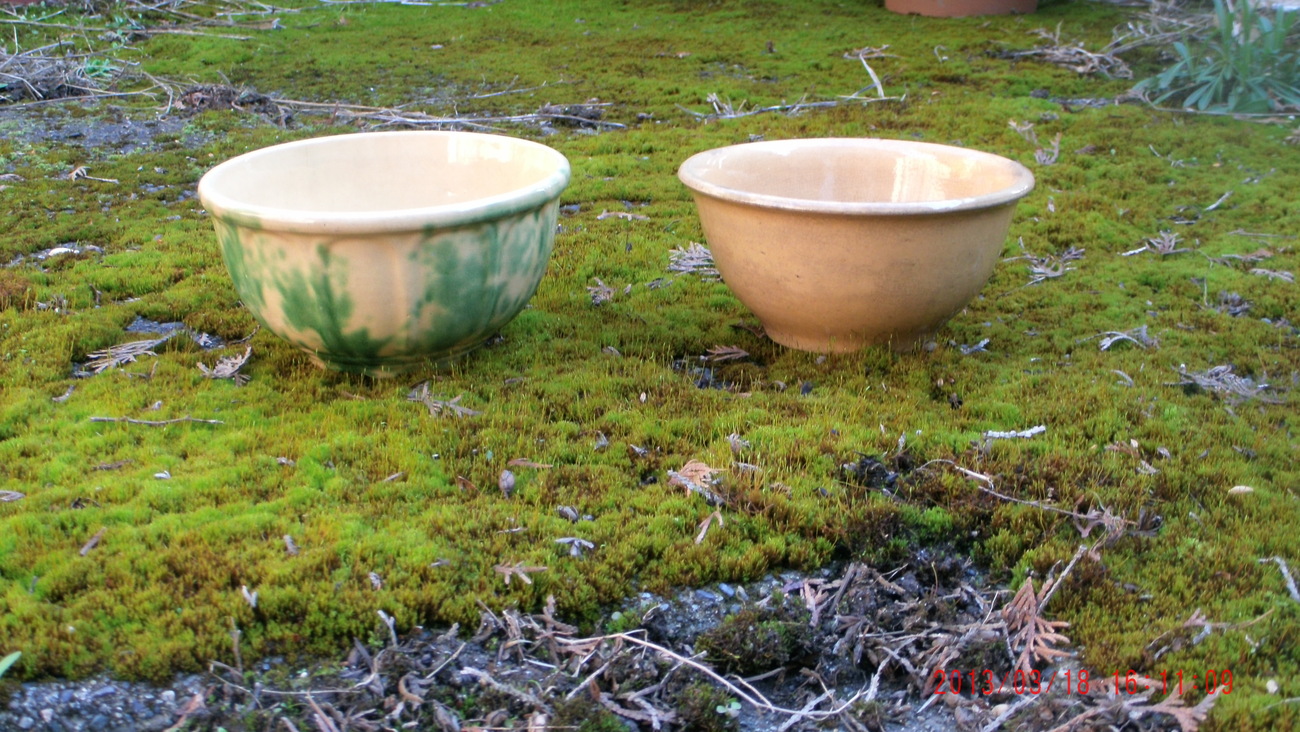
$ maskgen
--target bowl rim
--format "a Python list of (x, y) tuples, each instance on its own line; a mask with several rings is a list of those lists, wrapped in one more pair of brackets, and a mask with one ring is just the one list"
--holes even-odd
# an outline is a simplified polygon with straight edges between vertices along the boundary
[[(535, 209), (557, 198), (570, 181), (571, 165), (562, 153), (542, 143), (507, 135), (449, 130), (404, 130), (347, 133), (314, 137), (258, 148), (223, 161), (207, 171), (197, 184), (197, 195), (205, 209), (216, 218), (232, 221), (237, 225), (293, 233), (353, 234), (405, 232), (470, 225)], [(427, 139), (431, 136), (487, 139), (536, 150), (553, 158), (554, 170), (534, 183), (499, 194), (458, 203), (377, 211), (342, 212), (336, 211), (306, 211), (251, 203), (226, 193), (220, 186), (222, 177), (238, 167), (261, 158), (281, 154), (285, 149), (335, 145), (341, 138), (380, 137), (407, 137)]]
[[(993, 153), (950, 145), (915, 141), (857, 137), (824, 137), (758, 141), (710, 149), (693, 155), (679, 166), (678, 175), (680, 181), (695, 193), (727, 201), (760, 207), (812, 213), (855, 215), (924, 215), (984, 209), (1013, 203), (1031, 192), (1036, 185), (1033, 173), (1020, 163)], [(1009, 170), (1013, 175), (1013, 184), (984, 195), (931, 201), (903, 202), (830, 201), (773, 195), (723, 186), (704, 180), (699, 171), (707, 164), (727, 154), (733, 154), (739, 150), (826, 148), (831, 150), (845, 147), (888, 150), (907, 154), (921, 151), (938, 152), (951, 156), (982, 159)]]

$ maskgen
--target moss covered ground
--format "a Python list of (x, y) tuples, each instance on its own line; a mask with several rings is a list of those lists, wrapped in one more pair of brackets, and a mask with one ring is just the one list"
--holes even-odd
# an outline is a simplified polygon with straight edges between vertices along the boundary
[[(167, 95), (21, 107), (0, 142), (0, 264), (0, 305), (0, 489), (24, 495), (0, 504), (0, 653), (24, 652), (11, 676), (79, 676), (102, 670), (152, 680), (231, 658), (231, 626), (241, 630), (244, 656), (327, 656), (384, 630), (375, 611), (395, 616), (399, 628), (476, 621), (480, 605), (536, 609), (553, 594), (563, 615), (587, 622), (638, 590), (755, 579), (780, 566), (810, 568), (848, 557), (888, 565), (917, 545), (950, 544), (1013, 585), (1071, 558), (1080, 543), (1097, 546), (1055, 595), (1048, 615), (1064, 621), (1080, 662), (1097, 673), (1231, 670), (1235, 685), (1210, 718), (1217, 729), (1285, 729), (1299, 721), (1300, 667), (1300, 606), (1274, 557), (1300, 567), (1296, 410), (1297, 289), (1300, 159), (1284, 124), (1158, 111), (1140, 103), (1088, 105), (1123, 94), (1133, 84), (1008, 55), (1044, 43), (1036, 28), (1097, 49), (1135, 12), (1096, 2), (1049, 0), (1030, 16), (940, 20), (892, 15), (872, 1), (601, 2), (590, 0), (454, 5), (292, 3), (247, 41), (163, 33), (108, 49), (116, 63), (160, 77), (231, 84), (289, 100), (415, 106), (436, 114), (529, 114), (544, 105), (599, 101), (615, 130), (502, 126), (500, 132), (543, 140), (570, 158), (574, 173), (550, 269), (531, 305), (491, 345), (451, 368), (388, 382), (325, 372), (267, 332), (254, 334), (246, 386), (206, 378), (195, 366), (223, 355), (176, 336), (134, 363), (76, 379), (89, 354), (138, 337), (124, 331), (138, 316), (235, 341), (255, 331), (221, 263), (210, 221), (189, 193), (208, 166), (249, 149), (353, 128), (302, 115), (285, 128), (240, 111), (207, 112), (136, 152), (35, 139), (21, 132), (61, 115), (157, 114)], [(692, 202), (673, 172), (693, 152), (748, 140), (817, 136), (874, 136), (966, 145), (1012, 157), (1033, 168), (1039, 187), (1019, 206), (1002, 262), (980, 297), (915, 354), (876, 349), (826, 357), (783, 349), (740, 326), (756, 323), (722, 283), (668, 271), (672, 250), (704, 240)], [(991, 477), (1003, 501), (942, 462), (911, 472), (890, 492), (860, 485), (841, 466), (902, 451), (910, 467), (942, 459)], [(695, 540), (712, 507), (666, 478), (692, 459), (723, 468), (724, 522)], [(14, 25), (11, 41), (29, 49), (59, 39), (106, 49), (108, 41), (69, 29)], [(1235, 376), (1268, 388), (1249, 398), (1182, 381), (1229, 364)], [(736, 109), (839, 100), (836, 106), (717, 120), (709, 95)], [(478, 411), (473, 417), (438, 416), (406, 394), (425, 379), (432, 394)], [(1082, 514), (1104, 509), (1133, 523), (1099, 544), (1103, 533), (1044, 505)], [(854, 49), (889, 46), (869, 62), (892, 101), (842, 100), (872, 83)], [(131, 22), (131, 6), (61, 13), (65, 25)], [(1049, 165), (1008, 121), (1033, 124), (1041, 148), (1060, 134), (1059, 159)], [(713, 366), (700, 358), (716, 345), (742, 347), (751, 357)], [(1144, 327), (1150, 343), (1117, 342), (1102, 350), (1099, 335)], [(71, 244), (103, 250), (36, 260), (33, 253)], [(164, 421), (190, 416), (220, 424), (98, 422), (92, 416)], [(984, 432), (1047, 428), (1032, 438), (983, 441)], [(508, 585), (496, 566), (546, 567)], [(596, 545), (580, 557), (554, 540), (574, 535)], [(1139, 78), (1158, 69), (1149, 52), (1130, 59)], [(1197, 611), (1213, 625), (1203, 638), (1183, 626)], [(614, 293), (597, 306), (587, 289), (601, 281)], [(1058, 276), (1035, 278), (1027, 252)], [(516, 474), (512, 492), (497, 486), (504, 469)], [(1180, 253), (1155, 249), (1175, 232)], [(573, 524), (558, 507), (592, 517)], [(551, 467), (509, 466), (518, 457)]]

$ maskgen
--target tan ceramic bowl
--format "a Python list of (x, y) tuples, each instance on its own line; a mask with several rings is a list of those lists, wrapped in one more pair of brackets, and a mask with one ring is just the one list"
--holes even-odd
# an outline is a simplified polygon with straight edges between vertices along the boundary
[(985, 284), (999, 258), (1017, 200), (1033, 190), (1032, 172), (1018, 163), (989, 153), (936, 144), (872, 139), (849, 138), (768, 141), (708, 150), (686, 160), (677, 175), (692, 191), (717, 268), (731, 291), (758, 316), (772, 340), (796, 349), (824, 352), (856, 350), (867, 344), (888, 344), (899, 350), (910, 348), (963, 308)]
[(242, 302), (266, 328), (312, 356), (319, 366), (386, 377), (431, 362), (445, 361), (477, 347), (520, 312), (538, 287), (552, 251), (560, 196), (571, 172), (565, 157), (547, 146), (521, 139), (477, 133), (412, 131), (350, 134), (292, 142), (250, 152), (216, 166), (198, 183), (199, 198), (213, 217), (223, 257)]

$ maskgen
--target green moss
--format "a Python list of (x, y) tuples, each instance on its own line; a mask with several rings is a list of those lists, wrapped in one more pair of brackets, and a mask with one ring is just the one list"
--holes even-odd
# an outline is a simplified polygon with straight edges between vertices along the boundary
[[(1294, 396), (1296, 287), (1249, 270), (1295, 271), (1300, 264), (1286, 235), (1300, 229), (1300, 166), (1281, 142), (1287, 131), (1226, 118), (1174, 117), (1136, 105), (1066, 108), (1045, 98), (1112, 98), (1128, 85), (998, 54), (1031, 47), (1040, 26), (1100, 47), (1128, 12), (1094, 3), (1047, 3), (1033, 16), (944, 21), (891, 15), (880, 8), (824, 2), (603, 3), (559, 0), (472, 8), (303, 5), (248, 42), (161, 34), (132, 48), (143, 69), (160, 76), (230, 82), (298, 100), (417, 105), (431, 113), (529, 113), (544, 104), (600, 99), (621, 130), (544, 137), (572, 161), (574, 174), (551, 265), (529, 308), (502, 330), (504, 340), (445, 370), (421, 372), (400, 385), (318, 371), (304, 355), (264, 331), (253, 336), (247, 387), (203, 378), (194, 365), (218, 358), (181, 337), (119, 370), (73, 380), (87, 353), (138, 337), (122, 330), (139, 315), (236, 340), (257, 328), (232, 287), (210, 222), (184, 192), (215, 162), (274, 142), (345, 131), (320, 117), (285, 131), (240, 113), (204, 113), (154, 147), (123, 153), (11, 138), (0, 139), (8, 216), (0, 219), (0, 263), (67, 242), (99, 245), (104, 255), (0, 268), (0, 487), (27, 495), (0, 505), (0, 638), (24, 653), (22, 674), (160, 676), (230, 658), (229, 620), (244, 631), (244, 655), (327, 655), (372, 632), (377, 607), (410, 625), (477, 621), (478, 605), (537, 607), (552, 593), (565, 616), (585, 620), (638, 591), (759, 577), (777, 566), (817, 567), (834, 556), (896, 561), (920, 541), (965, 545), (1002, 580), (1048, 570), (1081, 540), (1068, 518), (995, 499), (930, 460), (947, 459), (990, 476), (1004, 494), (1063, 507), (1102, 506), (1135, 520), (1141, 510), (1164, 518), (1160, 531), (1103, 547), (1104, 572), (1080, 569), (1052, 602), (1087, 665), (1103, 673), (1146, 661), (1146, 646), (1199, 609), (1215, 623), (1261, 622), (1161, 657), (1161, 668), (1232, 668), (1243, 684), (1211, 717), (1220, 730), (1293, 727), (1295, 705), (1275, 705), (1263, 685), (1300, 674), (1294, 605), (1270, 556), (1296, 557)], [(1086, 250), (1065, 275), (1030, 285), (1025, 260), (1003, 261), (981, 296), (936, 335), (934, 350), (898, 354), (882, 349), (825, 357), (788, 351), (733, 326), (754, 321), (723, 284), (667, 273), (670, 250), (704, 238), (688, 194), (672, 173), (690, 153), (751, 138), (868, 135), (963, 144), (1010, 156), (1033, 167), (1039, 188), (1019, 206), (1004, 257)], [(709, 94), (750, 106), (835, 99), (870, 83), (850, 49), (889, 43), (894, 57), (871, 60), (888, 93), (906, 100), (703, 122), (682, 110), (710, 111)], [(741, 460), (761, 470), (726, 473), (724, 522), (694, 541), (712, 507), (668, 484), (665, 473), (695, 458), (726, 469)], [(1224, 363), (1277, 387), (1278, 405), (1174, 388), (1180, 366), (1195, 372)], [(898, 453), (900, 434), (913, 464), (890, 494), (842, 482), (841, 464)], [(698, 389), (689, 368), (713, 345), (739, 345), (753, 358), (717, 369), (732, 390)], [(437, 418), (405, 394), (424, 378), (434, 393), (482, 412), (471, 419)], [(1041, 166), (1007, 120), (1032, 121), (1041, 141), (1063, 134), (1060, 162)], [(1163, 230), (1177, 231), (1194, 253), (1124, 255)], [(1097, 334), (1144, 326), (1160, 347), (1098, 346)], [(98, 415), (165, 421), (188, 415), (223, 423), (152, 426), (88, 421)], [(511, 497), (497, 489), (498, 475), (518, 456), (554, 467), (518, 468)], [(982, 433), (1040, 425), (1045, 435), (982, 445)], [(506, 586), (494, 566), (519, 562), (548, 568)], [(1239, 318), (1216, 309), (1220, 292), (1235, 293), (1252, 306)], [(616, 291), (612, 301), (593, 308), (586, 290), (598, 277)], [(554, 539), (581, 536), (598, 547), (578, 559)], [(92, 172), (119, 185), (65, 177), (93, 156)], [(649, 220), (597, 218), (628, 203)], [(1254, 264), (1223, 258), (1264, 248), (1272, 256)], [(751, 444), (734, 456), (726, 436), (735, 432)], [(240, 596), (242, 585), (260, 593), (256, 612)], [(986, 351), (963, 355), (960, 347), (989, 338)], [(542, 138), (534, 127), (507, 127), (504, 133)], [(594, 517), (572, 525), (557, 507)], [(78, 553), (102, 527), (98, 547)]]
[(696, 648), (706, 653), (710, 663), (724, 671), (746, 676), (764, 673), (790, 664), (806, 654), (811, 640), (811, 631), (805, 619), (778, 603), (776, 609), (746, 608), (726, 617), (719, 625), (702, 633), (696, 641)]
[(698, 682), (687, 685), (679, 691), (674, 700), (678, 721), (687, 729), (703, 732), (733, 732), (739, 729), (739, 720), (732, 714), (739, 711), (739, 703), (720, 688), (704, 682)]

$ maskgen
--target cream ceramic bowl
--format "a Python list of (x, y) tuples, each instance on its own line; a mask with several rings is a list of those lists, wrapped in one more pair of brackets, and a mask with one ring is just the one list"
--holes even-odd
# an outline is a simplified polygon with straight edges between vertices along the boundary
[(503, 136), (460, 132), (413, 131), (350, 134), (292, 142), (247, 153), (216, 166), (199, 181), (198, 196), (212, 216), (226, 266), (243, 303), (265, 327), (307, 353), (321, 366), (338, 370), (388, 376), (428, 363), (447, 360), (477, 347), (523, 310), (543, 277), (553, 245), (560, 193), (568, 183), (571, 168), (563, 155), (541, 144)]
[(888, 344), (899, 350), (910, 348), (963, 308), (985, 284), (999, 258), (1017, 200), (1028, 194), (1035, 184), (1031, 172), (1019, 163), (988, 153), (943, 145), (889, 140), (850, 138), (767, 141), (707, 150), (682, 163), (677, 175), (692, 192), (719, 274), (740, 301), (757, 315), (771, 339), (795, 349), (824, 352), (855, 350), (869, 344)]

